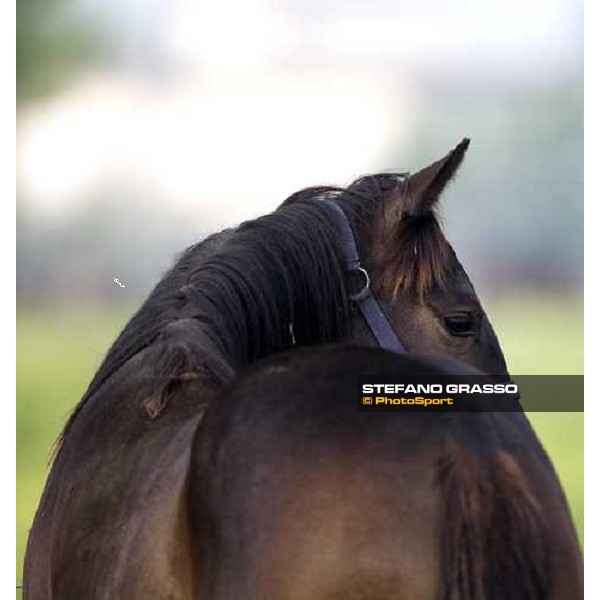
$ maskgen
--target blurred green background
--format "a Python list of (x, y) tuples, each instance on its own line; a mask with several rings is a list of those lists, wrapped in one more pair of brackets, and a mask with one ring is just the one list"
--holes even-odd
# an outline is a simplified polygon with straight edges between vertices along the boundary
[[(53, 442), (116, 335), (180, 250), (210, 233), (274, 210), (288, 195), (308, 185), (348, 183), (359, 176), (381, 170), (414, 171), (440, 157), (466, 135), (473, 140), (456, 182), (445, 194), (442, 208), (447, 234), (488, 309), (513, 374), (582, 374), (583, 368), (583, 104), (582, 2), (569, 0), (368, 0), (326, 0), (197, 2), (189, 0), (17, 0), (17, 581), (21, 581), (21, 565), (27, 532), (45, 479)], [(563, 480), (579, 532), (583, 536), (583, 414), (530, 415)]]

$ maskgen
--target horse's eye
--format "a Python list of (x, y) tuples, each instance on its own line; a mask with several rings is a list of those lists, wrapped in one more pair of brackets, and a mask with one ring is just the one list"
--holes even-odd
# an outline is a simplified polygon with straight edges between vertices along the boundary
[(475, 321), (473, 317), (470, 313), (460, 312), (462, 313), (456, 313), (448, 314), (443, 317), (445, 327), (452, 335), (459, 336), (467, 336), (475, 334)]

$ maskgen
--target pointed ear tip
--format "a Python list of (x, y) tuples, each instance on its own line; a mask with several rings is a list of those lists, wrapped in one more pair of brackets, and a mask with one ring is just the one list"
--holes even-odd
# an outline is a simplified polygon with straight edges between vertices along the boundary
[(465, 150), (469, 147), (471, 140), (471, 139), (467, 137), (464, 137), (458, 145), (457, 148), (458, 150), (459, 148), (463, 151), (467, 151)]

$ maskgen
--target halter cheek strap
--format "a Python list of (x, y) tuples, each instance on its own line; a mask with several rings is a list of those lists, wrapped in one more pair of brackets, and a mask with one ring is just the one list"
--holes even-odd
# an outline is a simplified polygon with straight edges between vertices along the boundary
[(360, 311), (367, 326), (379, 344), (381, 348), (400, 353), (406, 353), (395, 332), (378, 303), (370, 287), (370, 279), (368, 273), (361, 265), (353, 231), (348, 219), (340, 206), (334, 200), (323, 200), (324, 204), (330, 209), (334, 217), (341, 235), (342, 246), (347, 272), (351, 275), (356, 275), (363, 279), (363, 287), (356, 293), (350, 294), (350, 299)]

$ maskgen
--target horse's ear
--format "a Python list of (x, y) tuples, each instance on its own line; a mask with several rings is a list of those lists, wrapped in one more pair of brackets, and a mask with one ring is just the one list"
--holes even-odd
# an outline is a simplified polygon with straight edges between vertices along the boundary
[(426, 213), (433, 210), (442, 192), (456, 173), (461, 164), (466, 151), (471, 140), (465, 137), (454, 149), (441, 159), (435, 162), (409, 177), (405, 205), (405, 212), (415, 215)]

